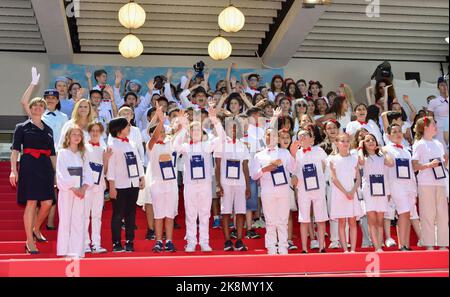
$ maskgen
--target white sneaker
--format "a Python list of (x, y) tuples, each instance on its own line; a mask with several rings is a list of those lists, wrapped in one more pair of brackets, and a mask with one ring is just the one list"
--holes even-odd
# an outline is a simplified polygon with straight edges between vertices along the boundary
[(390, 238), (388, 238), (385, 242), (386, 247), (389, 247), (387, 248), (397, 245), (394, 239)]
[(92, 252), (93, 253), (98, 254), (105, 253), (109, 252), (106, 249), (100, 246), (101, 247), (93, 247)]
[(417, 245), (417, 247), (422, 247), (422, 243), (421, 240), (418, 240)]
[(319, 249), (319, 241), (317, 240), (312, 240), (310, 244), (310, 249)]
[(259, 218), (254, 224), (255, 228), (260, 229), (265, 228), (265, 223), (263, 219), (261, 218)]
[(196, 244), (187, 244), (185, 247), (185, 252), (190, 253), (192, 253), (196, 251)]
[(288, 249), (278, 249), (278, 253), (281, 255), (287, 255), (288, 253)]
[(91, 247), (86, 247), (84, 250), (85, 253), (92, 253), (92, 251)]
[(202, 245), (201, 246), (201, 251), (204, 252), (212, 252), (212, 249), (209, 244), (204, 244)]
[(270, 248), (272, 249), (268, 249), (268, 254), (271, 255), (277, 255), (277, 249), (275, 248)]
[(330, 249), (339, 249), (341, 247), (339, 242), (337, 241), (332, 241), (329, 246)]

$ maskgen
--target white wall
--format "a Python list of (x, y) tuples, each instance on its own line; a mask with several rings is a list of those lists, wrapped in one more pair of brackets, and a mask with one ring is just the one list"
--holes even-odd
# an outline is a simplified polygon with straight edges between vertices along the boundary
[[(359, 101), (365, 100), (363, 91), (368, 84), (373, 71), (380, 62), (372, 61), (315, 60), (307, 59), (293, 59), (285, 68), (285, 76), (296, 79), (303, 78), (307, 80), (320, 80), (325, 87), (324, 91), (334, 90), (342, 82), (349, 84), (353, 89)], [(0, 52), (0, 115), (23, 115), (19, 102), (22, 94), (27, 87), (31, 78), (30, 69), (34, 65), (38, 68), (41, 74), (41, 83), (35, 96), (41, 96), (44, 87), (48, 85), (48, 77), (49, 61), (46, 54), (36, 53), (18, 53)], [(231, 62), (236, 62), (240, 68), (263, 68), (258, 58), (235, 58), (226, 61), (218, 62), (212, 61), (209, 57), (183, 56), (143, 56), (134, 60), (128, 60), (116, 55), (84, 55), (76, 54), (74, 58), (73, 64), (125, 66), (163, 67), (190, 67), (202, 58), (209, 68), (225, 68)], [(434, 82), (440, 74), (440, 63), (421, 63), (391, 62), (395, 78), (404, 79), (404, 72), (420, 72), (422, 80)]]

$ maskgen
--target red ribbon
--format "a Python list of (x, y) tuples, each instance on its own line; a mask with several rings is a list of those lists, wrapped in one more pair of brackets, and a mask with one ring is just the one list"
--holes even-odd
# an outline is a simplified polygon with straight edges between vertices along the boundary
[(157, 141), (156, 144), (160, 144), (163, 145), (166, 144), (162, 141)]
[(25, 154), (29, 154), (33, 156), (34, 158), (39, 159), (41, 155), (44, 155), (48, 157), (51, 155), (51, 150), (34, 149), (30, 148), (25, 148), (23, 152)]
[(310, 147), (306, 149), (303, 149), (303, 153), (311, 152), (311, 147)]
[(90, 144), (95, 147), (96, 146), (98, 146), (99, 148), (100, 144), (99, 142), (96, 143), (89, 141)]
[(367, 125), (367, 122), (359, 121), (358, 119), (358, 122), (362, 125)]
[(403, 149), (403, 146), (400, 144), (394, 144), (394, 147), (398, 148)]
[(116, 138), (120, 140), (123, 142), (129, 142), (129, 139), (125, 137), (126, 138), (122, 138), (118, 137)]

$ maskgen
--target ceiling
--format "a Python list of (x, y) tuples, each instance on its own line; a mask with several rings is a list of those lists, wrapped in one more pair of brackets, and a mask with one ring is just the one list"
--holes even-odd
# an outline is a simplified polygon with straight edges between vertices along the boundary
[(397, 0), (381, 1), (380, 17), (370, 18), (366, 16), (367, 1), (359, 0), (334, 0), (322, 15), (301, 45), (294, 57), (303, 58), (365, 59), (376, 60), (440, 61), (445, 61), (449, 48), (444, 38), (449, 36), (449, 0)]
[[(449, 47), (443, 39), (449, 35), (449, 0), (397, 0), (381, 1), (380, 17), (370, 18), (366, 16), (367, 0), (333, 0), (333, 4), (322, 9), (309, 10), (301, 8), (301, 0), (231, 0), (246, 15), (246, 24), (243, 30), (237, 33), (223, 33), (232, 43), (234, 56), (254, 57), (256, 51), (262, 57), (264, 53), (272, 58), (285, 56), (285, 62), (292, 58), (309, 58), (426, 61), (445, 62)], [(79, 18), (66, 18), (64, 5), (73, 0), (0, 0), (0, 51), (29, 51), (46, 52), (65, 61), (72, 51), (76, 53), (118, 53), (118, 42), (129, 32), (118, 22), (117, 11), (129, 0), (78, 0), (80, 4)], [(207, 55), (207, 45), (218, 33), (217, 19), (220, 12), (229, 4), (230, 0), (136, 0), (147, 11), (147, 20), (143, 28), (133, 31), (144, 43), (144, 54)], [(286, 50), (290, 44), (292, 49)]]
[(0, 50), (7, 51), (36, 51), (45, 52), (45, 47), (32, 6), (31, 0), (0, 0)]
[[(133, 31), (141, 40), (144, 45), (144, 54), (168, 54), (208, 55), (207, 48), (209, 43), (218, 33), (218, 15), (230, 2), (226, 0), (141, 0), (137, 1), (147, 11), (147, 19), (143, 27)], [(78, 34), (81, 52), (117, 52), (118, 43), (129, 32), (118, 21), (117, 12), (127, 0), (82, 0), (80, 4), (80, 16), (77, 20)], [(222, 33), (232, 43), (234, 56), (254, 56), (274, 20), (277, 16), (277, 11), (281, 10), (284, 0), (241, 0), (232, 2), (246, 15), (246, 23), (243, 30), (235, 34)]]

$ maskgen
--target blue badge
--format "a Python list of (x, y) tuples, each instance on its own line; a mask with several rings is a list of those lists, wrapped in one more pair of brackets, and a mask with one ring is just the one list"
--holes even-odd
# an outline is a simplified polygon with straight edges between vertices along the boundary
[(239, 180), (240, 178), (240, 172), (241, 164), (239, 160), (227, 160), (226, 163), (226, 178), (229, 179)]
[(190, 161), (191, 169), (191, 179), (194, 180), (201, 180), (205, 179), (205, 167), (204, 158), (200, 155), (194, 155)]
[(315, 165), (313, 164), (305, 164), (303, 168), (303, 175), (304, 185), (305, 191), (311, 191), (320, 189), (319, 184), (317, 170)]
[(384, 175), (380, 174), (381, 175), (371, 175), (369, 176), (370, 186), (371, 196), (377, 197), (381, 196), (385, 196), (385, 190)]
[(94, 184), (99, 185), (100, 183), (101, 178), (103, 169), (103, 165), (101, 164), (96, 163), (92, 162), (89, 162), (90, 167), (93, 173)]
[(395, 160), (396, 164), (396, 170), (397, 178), (400, 179), (409, 179), (411, 178), (410, 171), (409, 159), (400, 158), (396, 158)]
[(138, 170), (136, 155), (133, 153), (135, 152), (126, 152), (125, 154), (125, 158), (127, 167), (128, 175), (129, 178), (134, 178), (139, 177), (139, 168)]
[(176, 179), (174, 168), (172, 161), (168, 161), (164, 162), (160, 161), (159, 163), (163, 180), (167, 181)]
[[(436, 180), (446, 179), (446, 175), (444, 167), (442, 162), (440, 162), (438, 167), (432, 168)], [(431, 162), (435, 160), (441, 161), (440, 158), (436, 158), (434, 159), (430, 159), (430, 163)]]
[(68, 167), (67, 169), (71, 178), (72, 183), (74, 187), (79, 188), (83, 187), (82, 186), (82, 181), (83, 171), (82, 167)]
[(273, 184), (276, 187), (286, 185), (288, 184), (286, 175), (285, 170), (283, 165), (281, 165), (275, 170), (271, 172)]

